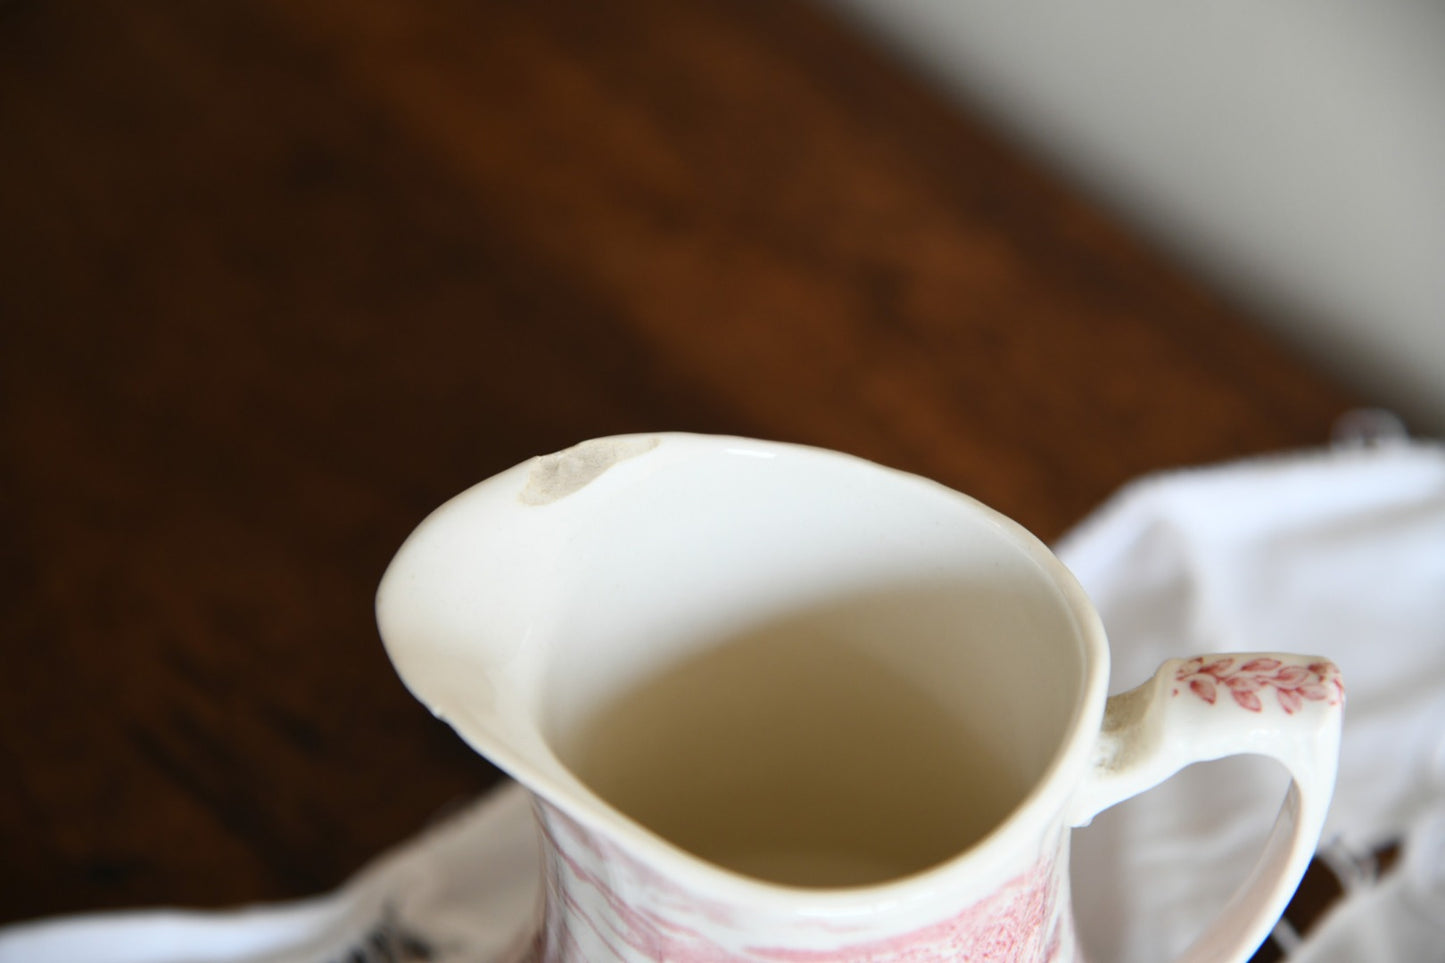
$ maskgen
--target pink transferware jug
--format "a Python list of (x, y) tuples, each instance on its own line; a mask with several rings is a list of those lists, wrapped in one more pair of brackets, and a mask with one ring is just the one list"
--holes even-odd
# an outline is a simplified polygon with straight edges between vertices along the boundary
[(1109, 647), (1095, 612), (1074, 579), (1043, 545), (1013, 522), (949, 488), (837, 453), (740, 438), (666, 434), (604, 438), (522, 464), (463, 493), (429, 516), (399, 551), (379, 588), (378, 619), (389, 654), (411, 691), (533, 794), (544, 840), (546, 887), (536, 926), (519, 960), (771, 963), (1077, 960), (1067, 872), (1070, 829), (1194, 762), (1245, 752), (1275, 757), (1294, 778), (1273, 833), (1242, 890), (1183, 957), (1191, 961), (1245, 960), (1275, 923), (1312, 855), (1333, 787), (1344, 693), (1336, 667), (1315, 655), (1223, 654), (1169, 662), (1139, 688), (1106, 699)]

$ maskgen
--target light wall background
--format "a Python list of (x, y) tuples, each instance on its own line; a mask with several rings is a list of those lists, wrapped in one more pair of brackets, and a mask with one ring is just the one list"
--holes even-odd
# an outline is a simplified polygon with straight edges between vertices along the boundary
[(1185, 4), (1124, 0), (1054, 3), (965, 0), (829, 0), (879, 34), (960, 98), (991, 115), (1056, 168), (1102, 199), (1318, 365), (1357, 390), (1366, 401), (1396, 411), (1415, 434), (1445, 435), (1445, 0), (1215, 0)]

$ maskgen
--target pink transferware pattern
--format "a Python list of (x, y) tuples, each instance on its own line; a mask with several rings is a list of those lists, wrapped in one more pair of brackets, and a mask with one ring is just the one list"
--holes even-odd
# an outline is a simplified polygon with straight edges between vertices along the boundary
[[(1272, 689), (1280, 707), (1289, 715), (1301, 710), (1305, 701), (1322, 701), (1329, 705), (1339, 705), (1343, 699), (1343, 683), (1337, 668), (1331, 662), (1315, 660), (1294, 660), (1278, 657), (1256, 657), (1244, 661), (1232, 656), (1217, 657), (1197, 657), (1184, 662), (1176, 671), (1176, 682), (1187, 685), (1188, 690), (1210, 705), (1215, 704), (1222, 687), (1240, 707), (1252, 712), (1262, 712), (1265, 704), (1260, 695)], [(1172, 695), (1178, 696), (1182, 689), (1174, 688)]]
[(545, 920), (536, 937), (530, 958), (541, 963), (602, 963), (585, 948), (601, 946), (615, 960), (643, 959), (693, 963), (952, 963), (957, 961), (1049, 963), (1066, 958), (1065, 949), (1074, 943), (1070, 913), (1062, 911), (1067, 901), (1066, 877), (1048, 856), (982, 899), (951, 916), (905, 932), (847, 940), (845, 930), (818, 919), (799, 924), (813, 928), (816, 944), (834, 944), (817, 949), (758, 945), (726, 946), (703, 931), (743, 933), (733, 907), (689, 892), (551, 806), (540, 803), (541, 824), (547, 840)]

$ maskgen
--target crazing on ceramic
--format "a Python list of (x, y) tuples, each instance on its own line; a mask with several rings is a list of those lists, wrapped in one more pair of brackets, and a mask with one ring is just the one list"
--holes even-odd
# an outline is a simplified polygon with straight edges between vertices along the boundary
[[(1278, 705), (1287, 714), (1295, 714), (1303, 709), (1305, 701), (1321, 701), (1333, 707), (1342, 704), (1344, 696), (1343, 682), (1338, 669), (1332, 663), (1304, 657), (1272, 656), (1247, 659), (1232, 656), (1214, 657), (1199, 656), (1189, 660), (1178, 668), (1175, 679), (1197, 697), (1212, 706), (1217, 701), (1220, 689), (1225, 690), (1239, 707), (1252, 712), (1262, 712), (1266, 703), (1261, 699), (1261, 694), (1273, 691)], [(1182, 690), (1176, 687), (1172, 694), (1178, 696)]]
[[(530, 461), (474, 487), (432, 514), (399, 550), (378, 591), (377, 617), (388, 653), (410, 689), (469, 742), (532, 792), (542, 832), (545, 887), (529, 958), (540, 963), (903, 963), (1009, 961), (1064, 963), (1078, 959), (1067, 883), (1070, 830), (1193, 763), (1246, 752), (1274, 757), (1294, 780), (1256, 871), (1180, 959), (1191, 963), (1246, 960), (1275, 924), (1314, 853), (1334, 786), (1344, 691), (1337, 668), (1323, 658), (1266, 653), (1212, 655), (1168, 662), (1138, 688), (1108, 698), (1109, 650), (1098, 616), (1069, 571), (1031, 534), (986, 507), (934, 483), (833, 452), (748, 439), (664, 434), (603, 439)], [(951, 629), (928, 655), (977, 657), (994, 677), (982, 681), (966, 670), (943, 690), (995, 714), (994, 730), (1042, 735), (1047, 756), (1030, 764), (1032, 786), (982, 840), (930, 869), (868, 886), (835, 889), (786, 887), (731, 873), (673, 846), (603, 802), (562, 763), (552, 742), (557, 720), (597, 679), (668, 661), (697, 637), (672, 630), (817, 598), (820, 591), (849, 596), (941, 568), (956, 573), (994, 573), (969, 610), (969, 622), (1005, 627), (963, 649)], [(1034, 690), (1045, 665), (1058, 698), (1041, 700)], [(1026, 648), (1008, 626), (1033, 625)]]

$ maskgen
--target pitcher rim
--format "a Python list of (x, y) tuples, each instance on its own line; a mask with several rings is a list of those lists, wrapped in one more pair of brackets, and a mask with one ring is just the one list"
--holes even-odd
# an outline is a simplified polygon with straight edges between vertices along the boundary
[[(1021, 800), (978, 841), (931, 867), (875, 883), (840, 886), (804, 886), (766, 880), (720, 866), (686, 850), (626, 815), (591, 790), (540, 739), (546, 765), (515, 750), (465, 709), (420, 691), (407, 676), (400, 647), (382, 638), (407, 689), (470, 746), (523, 786), (578, 824), (614, 840), (638, 860), (668, 878), (733, 902), (784, 905), (792, 912), (827, 914), (866, 904), (907, 899), (938, 890), (972, 866), (1009, 862), (1012, 853), (1040, 851), (1039, 837), (1063, 817), (1078, 776), (1088, 762), (1102, 718), (1109, 670), (1109, 648), (1100, 617), (1078, 580), (1046, 544), (1024, 526), (972, 496), (931, 479), (846, 453), (809, 445), (736, 436), (677, 432), (654, 432), (608, 436), (595, 442), (684, 441), (721, 450), (741, 446), (760, 446), (807, 457), (852, 461), (910, 484), (929, 487), (969, 503), (985, 515), (1033, 562), (1059, 595), (1074, 622), (1082, 652), (1082, 673), (1069, 722), (1050, 760)], [(983, 873), (978, 884), (983, 892), (998, 886), (997, 874)], [(471, 486), (429, 514), (438, 514), (477, 486)], [(378, 591), (378, 610), (391, 572), (390, 566)], [(539, 456), (513, 467), (516, 472), (546, 456)], [(575, 805), (579, 794), (587, 805)]]

